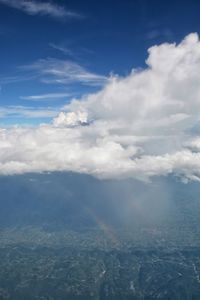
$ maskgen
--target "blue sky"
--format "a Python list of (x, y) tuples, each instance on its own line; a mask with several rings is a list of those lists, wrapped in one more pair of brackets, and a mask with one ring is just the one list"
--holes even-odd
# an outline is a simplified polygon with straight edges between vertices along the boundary
[(43, 122), (49, 122), (67, 102), (74, 98), (79, 98), (83, 95), (101, 89), (112, 72), (126, 77), (133, 68), (144, 68), (148, 47), (165, 42), (180, 42), (189, 32), (200, 32), (199, 10), (200, 2), (195, 0), (189, 1), (128, 0), (118, 1), (114, 0), (104, 1), (83, 0), (69, 1), (50, 1), (52, 2), (0, 0), (0, 84), (1, 88), (0, 97), (0, 108), (1, 124), (5, 125), (14, 124), (37, 124)]

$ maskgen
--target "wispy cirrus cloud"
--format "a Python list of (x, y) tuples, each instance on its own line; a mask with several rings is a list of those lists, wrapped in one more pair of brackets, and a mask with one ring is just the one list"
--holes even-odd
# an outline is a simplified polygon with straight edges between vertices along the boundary
[(28, 73), (30, 77), (37, 77), (43, 82), (49, 84), (64, 84), (62, 85), (78, 83), (83, 85), (92, 86), (102, 86), (107, 82), (108, 78), (105, 76), (94, 73), (89, 71), (79, 64), (69, 60), (63, 60), (52, 58), (48, 58), (46, 59), (41, 59), (37, 61), (32, 64), (22, 67), (21, 70)]
[(82, 15), (73, 11), (68, 10), (63, 6), (58, 5), (51, 2), (43, 2), (31, 0), (0, 0), (0, 4), (3, 4), (8, 6), (22, 11), (27, 14), (32, 15), (40, 15), (47, 16), (59, 19), (61, 18), (62, 19), (66, 18), (71, 19), (79, 19), (83, 17)]
[(9, 76), (11, 75), (6, 76), (0, 75), (0, 83), (3, 87), (3, 85), (12, 84), (16, 83), (21, 82), (29, 81), (37, 79), (37, 75), (36, 74), (32, 74), (29, 72), (30, 73), (25, 73), (19, 70), (18, 70), (14, 72), (14, 75)]
[(16, 118), (40, 118), (50, 118), (54, 117), (58, 114), (59, 110), (60, 109), (57, 109), (49, 107), (41, 107), (23, 106), (0, 106), (0, 119), (9, 118), (9, 117)]
[(19, 82), (32, 81), (39, 81), (45, 84), (53, 84), (63, 86), (78, 84), (86, 86), (103, 86), (108, 82), (108, 77), (90, 71), (76, 62), (69, 60), (64, 60), (53, 58), (47, 58), (45, 59), (40, 59), (30, 64), (23, 66), (18, 67), (12, 75), (6, 76), (0, 76), (0, 85), (4, 85), (11, 84)]
[(69, 93), (49, 93), (47, 94), (36, 95), (26, 96), (22, 96), (19, 98), (23, 100), (38, 101), (44, 101), (60, 99), (69, 97), (70, 96), (72, 95)]
[(74, 55), (72, 51), (68, 48), (64, 46), (55, 44), (54, 43), (50, 43), (49, 46), (54, 49), (64, 54), (65, 55), (71, 56), (73, 57)]

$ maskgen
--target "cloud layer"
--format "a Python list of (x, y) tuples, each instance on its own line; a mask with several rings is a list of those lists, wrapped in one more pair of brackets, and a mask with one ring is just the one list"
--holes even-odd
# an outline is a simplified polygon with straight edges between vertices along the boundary
[(19, 127), (11, 129), (1, 129), (0, 136), (0, 174), (8, 174), (30, 172), (57, 171), (72, 171), (90, 174), (103, 178), (122, 178), (131, 177), (146, 181), (153, 176), (173, 174), (185, 181), (192, 180), (200, 180), (200, 138), (198, 134), (199, 130), (200, 108), (200, 44), (197, 34), (189, 34), (179, 45), (173, 44), (164, 44), (152, 47), (148, 51), (147, 68), (141, 71), (133, 70), (129, 76), (122, 78), (116, 76), (112, 77), (100, 92), (88, 95), (80, 99), (74, 99), (53, 121), (51, 125), (43, 125), (32, 129)]

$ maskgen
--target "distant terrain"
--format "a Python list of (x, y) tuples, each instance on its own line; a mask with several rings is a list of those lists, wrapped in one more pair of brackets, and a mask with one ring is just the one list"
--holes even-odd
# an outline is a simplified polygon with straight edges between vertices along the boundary
[(132, 180), (120, 181), (102, 181), (89, 176), (70, 173), (53, 173), (51, 174), (33, 174), (0, 177), (0, 300), (8, 299), (13, 300), (104, 300), (152, 300), (156, 299), (181, 300), (200, 300), (200, 294), (200, 185), (196, 183), (183, 184), (179, 179), (163, 178), (156, 178), (150, 183), (143, 183)]

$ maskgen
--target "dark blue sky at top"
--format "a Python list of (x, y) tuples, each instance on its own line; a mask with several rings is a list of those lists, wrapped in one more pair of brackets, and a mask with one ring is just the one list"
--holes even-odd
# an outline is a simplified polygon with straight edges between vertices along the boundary
[[(0, 3), (0, 84), (1, 88), (0, 97), (0, 124), (31, 123), (39, 123), (43, 121), (49, 121), (51, 117), (43, 116), (42, 110), (49, 109), (53, 112), (59, 110), (73, 97), (79, 97), (84, 94), (95, 91), (101, 88), (100, 84), (83, 83), (75, 80), (64, 84), (48, 84), (36, 76), (33, 69), (27, 68), (42, 59), (50, 59), (74, 63), (91, 73), (106, 76), (113, 73), (125, 76), (134, 68), (144, 68), (148, 47), (165, 42), (178, 42), (186, 35), (191, 32), (200, 32), (200, 20), (199, 16), (200, 6), (200, 1), (196, 0), (187, 1), (131, 0), (103, 0), (99, 1), (89, 0), (71, 0), (67, 1), (50, 1), (61, 5), (72, 11), (79, 13), (82, 17), (71, 19), (57, 19), (43, 15), (31, 15), (19, 10)], [(40, 101), (32, 101), (23, 98), (36, 95), (69, 93), (69, 96), (48, 99), (48, 97)], [(30, 114), (35, 110), (41, 110), (41, 116)], [(66, 49), (65, 53), (57, 48)], [(30, 108), (31, 113), (27, 112)]]

